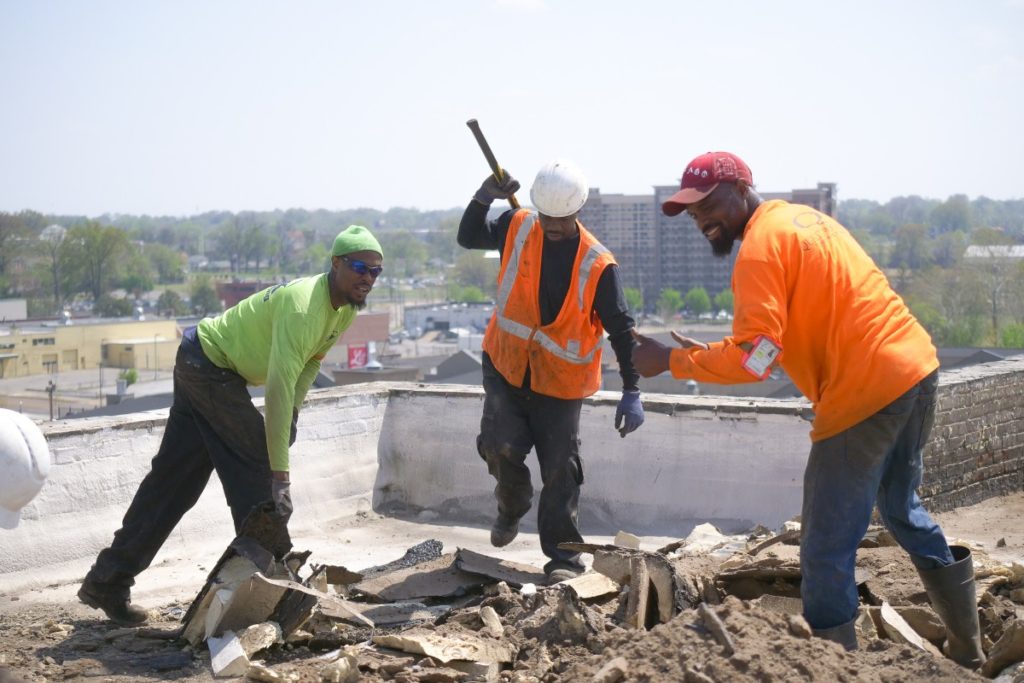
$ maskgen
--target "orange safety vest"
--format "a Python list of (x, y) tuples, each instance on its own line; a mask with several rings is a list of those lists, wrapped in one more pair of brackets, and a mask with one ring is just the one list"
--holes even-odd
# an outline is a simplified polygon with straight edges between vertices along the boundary
[(593, 307), (599, 280), (605, 268), (616, 262), (611, 252), (580, 224), (580, 242), (567, 295), (559, 313), (551, 324), (541, 325), (539, 298), (542, 253), (544, 236), (536, 213), (521, 209), (513, 217), (506, 237), (498, 279), (498, 294), (494, 312), (485, 333), (483, 346), (494, 366), (511, 385), (521, 388), (527, 367), (531, 368), (531, 389), (540, 394), (565, 399), (580, 399), (591, 395), (600, 388), (603, 327)]

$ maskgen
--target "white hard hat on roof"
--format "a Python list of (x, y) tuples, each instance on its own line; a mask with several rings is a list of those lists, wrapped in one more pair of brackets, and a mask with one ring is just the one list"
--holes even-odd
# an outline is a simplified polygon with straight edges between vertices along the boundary
[(540, 213), (552, 217), (563, 217), (573, 215), (581, 209), (587, 200), (589, 191), (588, 182), (580, 169), (570, 161), (559, 159), (544, 165), (537, 174), (530, 192), (531, 201)]
[(7, 409), (0, 409), (0, 528), (14, 529), (20, 521), (21, 511), (40, 491), (49, 473), (50, 453), (45, 438), (37, 425), (24, 415)]

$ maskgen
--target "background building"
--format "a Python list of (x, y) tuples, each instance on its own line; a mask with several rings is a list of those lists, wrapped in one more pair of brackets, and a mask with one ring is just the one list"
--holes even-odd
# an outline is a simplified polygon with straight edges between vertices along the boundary
[[(678, 185), (654, 187), (653, 194), (634, 195), (604, 194), (597, 188), (592, 188), (587, 202), (580, 213), (581, 222), (606, 246), (614, 253), (619, 264), (624, 286), (642, 291), (646, 309), (651, 310), (661, 291), (670, 288), (685, 293), (695, 287), (703, 287), (711, 297), (730, 287), (731, 274), (736, 252), (723, 259), (711, 258), (707, 241), (687, 216), (667, 217), (661, 211), (661, 204), (678, 191)], [(760, 193), (764, 199), (781, 199), (806, 204), (829, 215), (836, 215), (836, 184), (820, 182), (815, 189), (795, 189), (789, 192), (770, 192)]]
[(132, 368), (140, 370), (172, 369), (179, 340), (177, 325), (173, 318), (147, 321), (75, 321), (72, 325), (54, 322), (13, 324), (0, 327), (0, 378), (4, 379), (39, 374), (51, 374), (104, 367)]

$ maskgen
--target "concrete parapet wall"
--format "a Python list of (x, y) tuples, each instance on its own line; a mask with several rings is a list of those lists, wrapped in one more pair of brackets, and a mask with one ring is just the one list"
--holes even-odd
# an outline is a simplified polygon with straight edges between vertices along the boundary
[[(0, 589), (44, 585), (83, 576), (98, 552), (109, 543), (159, 447), (168, 413), (164, 410), (117, 417), (91, 418), (53, 423), (44, 427), (53, 462), (47, 482), (35, 500), (23, 510), (23, 522), (14, 530), (0, 530)], [(377, 473), (377, 445), (388, 399), (387, 386), (363, 385), (359, 389), (335, 388), (327, 392), (312, 392), (300, 416), (298, 440), (292, 450), (293, 495), (296, 511), (290, 526), (294, 533), (314, 533), (319, 524), (370, 509), (372, 492)], [(201, 554), (216, 558), (234, 535), (231, 517), (218, 478), (215, 474), (194, 508), (187, 513), (153, 562)]]
[[(729, 529), (746, 529), (759, 522), (774, 527), (799, 512), (803, 469), (806, 459), (809, 424), (802, 416), (807, 403), (793, 400), (752, 400), (715, 397), (688, 397), (645, 394), (646, 424), (623, 439), (612, 426), (619, 393), (601, 392), (584, 402), (580, 426), (584, 481), (581, 503), (581, 526), (584, 533), (622, 529), (649, 535), (687, 534), (698, 521), (712, 520)], [(482, 389), (432, 384), (431, 388), (393, 391), (380, 443), (380, 469), (373, 507), (391, 511), (438, 510), (445, 518), (489, 524), (495, 514), (494, 483), (475, 448), (483, 397)], [(534, 454), (527, 458), (536, 492), (539, 497), (540, 477)], [(535, 523), (535, 508), (526, 518), (527, 527)]]
[[(806, 401), (749, 399), (645, 394), (646, 424), (623, 440), (612, 427), (618, 393), (600, 392), (584, 403), (580, 425), (585, 479), (581, 503), (581, 525), (585, 535), (624, 529), (642, 535), (683, 536), (698, 522), (713, 521), (726, 531), (738, 531), (759, 523), (773, 528), (799, 512), (803, 471), (809, 446)], [(291, 525), (294, 536), (314, 537), (327, 523), (371, 509), (396, 514), (425, 514), (430, 518), (489, 527), (494, 513), (493, 482), (475, 448), (484, 393), (479, 387), (380, 382), (311, 391), (300, 416), (298, 441), (292, 450), (293, 497), (296, 509)], [(113, 418), (97, 418), (57, 422), (44, 428), (54, 459), (49, 478), (40, 495), (24, 510), (21, 527), (0, 532), (0, 592), (83, 577), (97, 552), (108, 544), (159, 445), (166, 419), (166, 410)], [(930, 509), (944, 510), (1024, 488), (1024, 357), (943, 374), (932, 442), (927, 447), (922, 495)], [(211, 484), (156, 557), (157, 562), (198, 556), (216, 557), (233, 536), (231, 518), (215, 474)], [(538, 492), (541, 478), (533, 454), (528, 459)], [(523, 524), (528, 530), (536, 522), (532, 511)]]

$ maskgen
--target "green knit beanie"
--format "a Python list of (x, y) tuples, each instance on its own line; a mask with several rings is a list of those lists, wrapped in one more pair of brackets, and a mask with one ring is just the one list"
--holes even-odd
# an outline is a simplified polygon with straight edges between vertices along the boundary
[(341, 256), (360, 251), (373, 251), (379, 253), (383, 258), (383, 252), (379, 242), (365, 226), (351, 225), (336, 236), (333, 246), (332, 256)]

